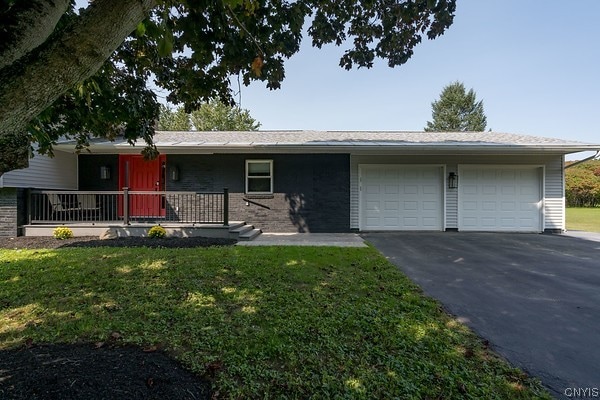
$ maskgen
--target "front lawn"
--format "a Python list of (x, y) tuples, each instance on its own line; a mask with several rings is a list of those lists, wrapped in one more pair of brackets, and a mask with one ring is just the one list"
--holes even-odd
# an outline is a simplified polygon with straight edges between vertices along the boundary
[(600, 232), (600, 208), (570, 208), (566, 208), (566, 226), (567, 230), (576, 230), (592, 232)]
[(248, 247), (219, 247), (193, 249), (93, 248), (46, 250), (0, 250), (0, 350), (22, 346), (26, 343), (58, 343), (99, 342), (116, 335), (123, 343), (163, 348), (197, 374), (210, 376), (221, 398), (334, 398), (509, 399), (550, 398), (539, 384), (497, 358), (465, 327), (445, 314), (438, 303), (428, 298), (390, 263), (372, 248)]

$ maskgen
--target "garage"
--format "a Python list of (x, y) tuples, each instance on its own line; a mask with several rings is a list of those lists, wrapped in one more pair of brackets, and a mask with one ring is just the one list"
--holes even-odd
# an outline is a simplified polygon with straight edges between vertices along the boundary
[(364, 231), (393, 230), (443, 230), (444, 212), (443, 200), (444, 196), (443, 187), (443, 165), (359, 165), (360, 217), (360, 229)]
[(539, 232), (543, 230), (542, 221), (542, 211), (543, 207), (542, 194), (542, 168), (538, 166), (469, 166), (461, 165), (459, 169), (459, 196), (458, 200), (459, 230), (464, 231), (500, 231), (523, 232)]

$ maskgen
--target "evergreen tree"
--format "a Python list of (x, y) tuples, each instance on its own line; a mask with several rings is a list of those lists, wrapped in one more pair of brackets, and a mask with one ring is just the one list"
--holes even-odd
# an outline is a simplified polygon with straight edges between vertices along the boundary
[(432, 117), (433, 121), (428, 121), (427, 125), (424, 129), (428, 132), (451, 132), (474, 131), (485, 131), (487, 122), (483, 107), (483, 101), (476, 101), (476, 93), (471, 89), (467, 92), (463, 83), (457, 81), (443, 88), (439, 100), (432, 102)]

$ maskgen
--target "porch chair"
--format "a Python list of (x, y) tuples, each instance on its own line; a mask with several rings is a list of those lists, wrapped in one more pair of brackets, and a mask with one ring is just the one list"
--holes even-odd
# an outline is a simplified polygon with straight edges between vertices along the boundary
[(100, 208), (97, 201), (95, 194), (77, 194), (77, 201), (83, 217), (94, 217), (93, 220), (97, 220), (100, 212)]
[(52, 219), (59, 220), (72, 220), (74, 213), (80, 210), (78, 202), (71, 202), (67, 201), (58, 194), (50, 193), (47, 197), (52, 209), (52, 216), (57, 218)]

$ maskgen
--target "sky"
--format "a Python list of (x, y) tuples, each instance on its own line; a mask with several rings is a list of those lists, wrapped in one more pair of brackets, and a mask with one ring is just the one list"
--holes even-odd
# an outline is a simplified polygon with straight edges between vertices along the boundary
[(345, 47), (329, 46), (319, 50), (311, 47), (310, 38), (305, 38), (301, 50), (286, 63), (286, 77), (280, 90), (271, 91), (258, 81), (241, 89), (241, 106), (260, 122), (262, 130), (295, 129), (318, 130), (422, 130), (431, 118), (431, 102), (437, 99), (444, 86), (458, 80), (476, 92), (478, 100), (483, 100), (489, 128), (494, 131), (552, 137), (600, 144), (600, 0), (458, 0), (454, 23), (444, 35), (432, 41), (424, 38), (407, 64), (391, 69), (381, 60), (373, 68), (347, 71), (337, 65)]

